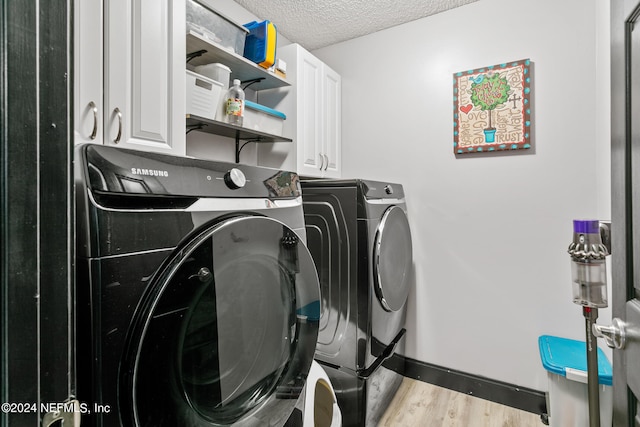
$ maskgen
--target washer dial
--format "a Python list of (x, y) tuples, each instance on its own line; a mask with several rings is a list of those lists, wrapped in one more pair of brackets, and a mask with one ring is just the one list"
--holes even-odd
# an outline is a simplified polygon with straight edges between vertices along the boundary
[(231, 168), (224, 176), (224, 180), (226, 184), (229, 188), (233, 190), (241, 188), (245, 186), (246, 182), (246, 178), (244, 174), (241, 170), (236, 168)]

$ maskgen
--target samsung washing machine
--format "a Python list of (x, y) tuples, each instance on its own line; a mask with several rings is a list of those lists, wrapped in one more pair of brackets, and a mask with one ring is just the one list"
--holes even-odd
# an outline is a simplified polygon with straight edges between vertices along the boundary
[(302, 180), (303, 199), (308, 245), (317, 267), (321, 290), (321, 311), (318, 342), (315, 355), (331, 379), (342, 413), (343, 426), (376, 426), (403, 379), (401, 375), (383, 365), (384, 361), (404, 349), (406, 302), (411, 285), (412, 245), (403, 187), (398, 184), (361, 180), (320, 180)]
[(299, 182), (296, 173), (127, 150), (97, 145), (84, 145), (76, 149), (77, 242), (76, 321), (77, 398), (84, 406), (83, 425), (107, 427), (144, 427), (283, 426), (298, 403), (312, 362), (318, 334), (319, 310), (319, 285), (313, 261), (306, 245)]

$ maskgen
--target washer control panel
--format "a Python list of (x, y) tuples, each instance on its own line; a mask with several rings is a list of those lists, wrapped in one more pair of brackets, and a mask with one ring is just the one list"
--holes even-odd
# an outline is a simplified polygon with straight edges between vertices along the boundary
[[(84, 160), (78, 166), (87, 177), (89, 189), (100, 194), (113, 202), (113, 197), (126, 194), (144, 196), (147, 201), (141, 202), (143, 206), (153, 196), (162, 196), (153, 200), (173, 206), (177, 203), (181, 206), (190, 204), (192, 198), (222, 198), (229, 197), (283, 199), (295, 198), (301, 195), (298, 174), (292, 172), (247, 165), (242, 165), (149, 152), (144, 152), (94, 144), (79, 146), (77, 157)], [(176, 201), (165, 196), (177, 197)], [(131, 201), (125, 204), (130, 207)]]

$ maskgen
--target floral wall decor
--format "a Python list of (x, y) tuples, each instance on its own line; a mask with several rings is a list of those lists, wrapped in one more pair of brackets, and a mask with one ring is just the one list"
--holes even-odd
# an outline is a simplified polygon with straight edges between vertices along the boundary
[(454, 153), (458, 154), (527, 149), (531, 148), (531, 59), (522, 60), (455, 73), (453, 78), (454, 120)]

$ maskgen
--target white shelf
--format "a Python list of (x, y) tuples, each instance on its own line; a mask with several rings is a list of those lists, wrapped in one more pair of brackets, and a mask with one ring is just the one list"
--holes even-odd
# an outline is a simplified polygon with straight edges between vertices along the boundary
[(186, 36), (186, 50), (187, 54), (201, 50), (207, 50), (204, 54), (191, 60), (189, 64), (194, 66), (216, 62), (221, 63), (229, 67), (232, 71), (231, 77), (243, 81), (247, 81), (260, 78), (265, 80), (251, 85), (251, 89), (258, 90), (289, 86), (291, 85), (286, 80), (275, 74), (270, 72), (251, 61), (224, 48), (216, 43), (205, 38), (193, 31), (189, 31)]

